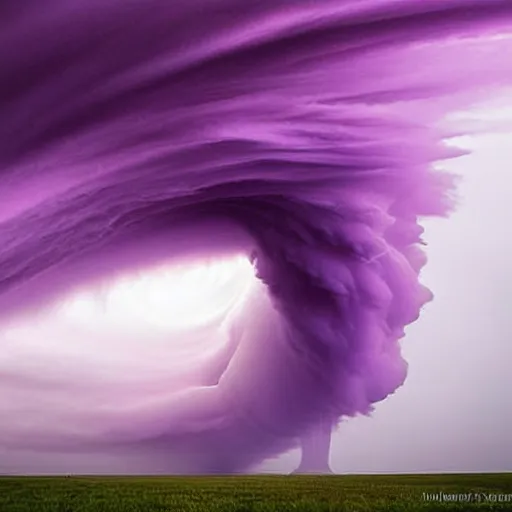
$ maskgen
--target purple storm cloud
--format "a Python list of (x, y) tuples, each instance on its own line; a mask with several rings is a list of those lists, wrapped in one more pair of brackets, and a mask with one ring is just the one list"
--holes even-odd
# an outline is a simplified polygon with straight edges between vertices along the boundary
[[(342, 418), (367, 413), (404, 383), (408, 370), (399, 348), (407, 325), (415, 321), (432, 295), (418, 280), (424, 262), (421, 218), (448, 215), (454, 204), (455, 179), (435, 168), (435, 163), (462, 154), (443, 140), (470, 130), (447, 121), (449, 114), (488, 98), (512, 82), (512, 3), (508, 0), (176, 0), (45, 0), (2, 0), (0, 7), (0, 317), (3, 348), (0, 357), (0, 450), (20, 449), (28, 461), (32, 453), (71, 454), (75, 468), (91, 467), (100, 453), (122, 461), (120, 471), (241, 472), (304, 441), (311, 447), (311, 430), (327, 431)], [(167, 333), (165, 329), (124, 332), (96, 325), (61, 324), (50, 333), (35, 328), (16, 337), (12, 325), (36, 325), (37, 319), (84, 293), (106, 290), (120, 280), (161, 268), (231, 259), (237, 260), (234, 282), (223, 285), (232, 298), (200, 324)], [(136, 299), (142, 309), (150, 299), (142, 292)]]

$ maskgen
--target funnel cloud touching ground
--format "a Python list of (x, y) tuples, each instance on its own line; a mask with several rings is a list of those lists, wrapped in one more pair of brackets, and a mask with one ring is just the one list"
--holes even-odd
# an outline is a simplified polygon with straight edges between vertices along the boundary
[(512, 81), (511, 41), (512, 5), (507, 1), (246, 1), (184, 2), (103, 0), (80, 5), (70, 0), (48, 0), (43, 11), (37, 3), (4, 1), (0, 7), (0, 108), (0, 317), (3, 347), (0, 358), (0, 450), (19, 450), (10, 469), (28, 472), (35, 453), (50, 453), (54, 471), (171, 472), (232, 472), (248, 470), (345, 418), (367, 413), (404, 383), (408, 366), (400, 354), (404, 328), (415, 321), (433, 294), (420, 284), (422, 218), (448, 215), (454, 204), (455, 180), (435, 164), (463, 153), (444, 139), (487, 128), (484, 122), (469, 125), (450, 114), (487, 99)]

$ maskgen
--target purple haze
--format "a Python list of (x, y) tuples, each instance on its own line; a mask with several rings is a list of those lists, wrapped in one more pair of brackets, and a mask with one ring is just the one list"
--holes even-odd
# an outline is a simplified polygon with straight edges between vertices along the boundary
[(405, 326), (415, 321), (431, 294), (417, 280), (423, 264), (421, 217), (446, 215), (452, 207), (454, 179), (432, 167), (435, 162), (460, 154), (442, 141), (461, 129), (443, 122), (449, 113), (484, 99), (512, 81), (512, 42), (505, 37), (512, 25), (512, 5), (509, 0), (344, 0), (192, 0), (177, 2), (158, 0), (49, 0), (45, 2), (5, 0), (0, 3), (0, 313), (3, 323), (35, 311), (84, 287), (103, 286), (116, 278), (166, 262), (242, 253), (252, 260), (259, 281), (221, 324), (211, 325), (208, 336), (227, 326), (228, 340), (221, 349), (193, 367), (185, 364), (181, 377), (170, 386), (160, 378), (144, 388), (109, 388), (109, 382), (91, 382), (82, 402), (72, 375), (60, 376), (55, 361), (42, 362), (36, 376), (0, 368), (1, 404), (16, 403), (15, 389), (35, 384), (47, 399), (46, 417), (6, 415), (0, 419), (0, 447), (73, 454), (78, 462), (105, 453), (127, 457), (124, 468), (140, 472), (153, 465), (138, 454), (152, 453), (162, 471), (224, 472), (243, 471), (294, 446), (313, 426), (372, 411), (372, 406), (402, 386), (408, 370), (399, 348)]

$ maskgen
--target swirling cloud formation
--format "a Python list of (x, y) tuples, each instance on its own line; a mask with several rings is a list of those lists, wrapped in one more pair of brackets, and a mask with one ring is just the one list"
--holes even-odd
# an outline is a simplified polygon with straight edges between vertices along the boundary
[[(399, 349), (405, 326), (416, 320), (431, 293), (420, 285), (418, 275), (425, 262), (421, 249), (421, 217), (447, 214), (452, 207), (454, 179), (434, 169), (433, 163), (459, 154), (442, 140), (461, 128), (444, 124), (447, 114), (481, 100), (512, 81), (510, 32), (512, 5), (508, 0), (193, 0), (183, 1), (143, 0), (47, 0), (43, 10), (39, 1), (2, 0), (0, 7), (0, 313), (4, 333), (0, 370), (0, 445), (4, 448), (74, 454), (76, 463), (101, 453), (134, 456), (126, 465), (135, 471), (158, 467), (166, 471), (223, 472), (242, 471), (295, 445), (300, 436), (318, 422), (365, 413), (403, 384), (408, 369)], [(208, 298), (217, 304), (202, 321), (201, 287), (207, 277), (166, 284), (192, 292), (197, 323), (136, 330), (95, 324), (94, 314), (86, 324), (62, 320), (51, 332), (35, 327), (42, 310), (46, 315), (86, 294), (108, 293), (119, 282), (163, 268), (178, 268), (206, 260), (228, 262), (235, 278), (215, 282), (225, 295)], [(156, 316), (180, 319), (186, 314), (178, 299)], [(150, 308), (148, 292), (140, 289), (129, 316)]]

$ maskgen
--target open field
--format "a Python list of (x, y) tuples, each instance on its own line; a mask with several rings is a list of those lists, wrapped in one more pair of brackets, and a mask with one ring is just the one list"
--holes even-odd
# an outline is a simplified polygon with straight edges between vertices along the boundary
[(383, 511), (423, 511), (512, 510), (512, 473), (506, 474), (437, 475), (313, 476), (245, 476), (223, 477), (93, 477), (85, 476), (61, 477), (0, 477), (0, 512), (233, 512), (271, 512)]

